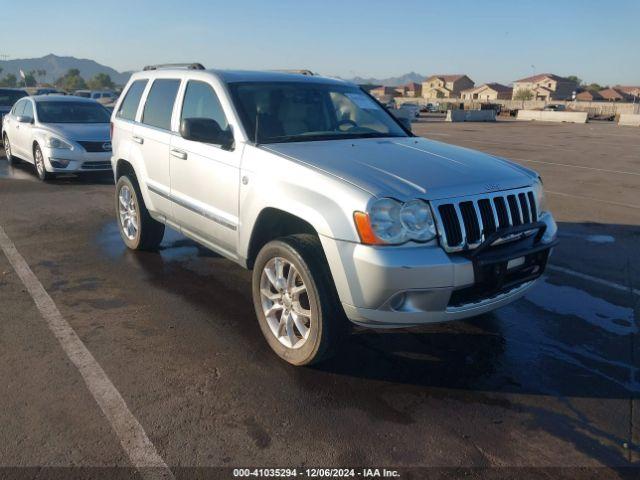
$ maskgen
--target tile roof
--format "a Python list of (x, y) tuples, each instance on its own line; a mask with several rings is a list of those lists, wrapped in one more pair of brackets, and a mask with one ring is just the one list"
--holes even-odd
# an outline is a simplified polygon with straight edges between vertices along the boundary
[(518, 82), (524, 82), (533, 83), (537, 82), (546, 78), (550, 78), (557, 81), (570, 81), (569, 79), (554, 74), (546, 73), (537, 74), (532, 76), (523, 78), (515, 81)]

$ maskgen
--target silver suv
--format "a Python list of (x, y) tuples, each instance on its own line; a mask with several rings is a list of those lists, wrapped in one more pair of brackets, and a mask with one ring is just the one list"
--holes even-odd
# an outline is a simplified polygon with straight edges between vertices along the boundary
[(112, 115), (113, 170), (117, 181), (115, 203), (122, 239), (130, 249), (157, 249), (168, 226), (253, 271), (253, 301), (260, 326), (269, 345), (284, 361), (303, 366), (327, 357), (349, 331), (350, 322), (368, 327), (403, 327), (466, 318), (500, 307), (521, 297), (541, 275), (556, 239), (556, 224), (545, 208), (542, 184), (537, 173), (497, 157), (417, 137), (356, 85), (328, 78), (271, 72), (212, 71), (197, 65), (150, 66), (132, 76)]

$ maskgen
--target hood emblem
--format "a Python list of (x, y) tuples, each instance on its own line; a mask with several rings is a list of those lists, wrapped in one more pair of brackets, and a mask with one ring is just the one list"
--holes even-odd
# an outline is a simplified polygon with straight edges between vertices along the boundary
[(486, 190), (491, 192), (500, 190), (500, 185), (498, 184), (489, 184), (485, 185), (485, 187)]
[(102, 149), (105, 151), (110, 151), (112, 150), (112, 146), (111, 142), (106, 142), (102, 144)]

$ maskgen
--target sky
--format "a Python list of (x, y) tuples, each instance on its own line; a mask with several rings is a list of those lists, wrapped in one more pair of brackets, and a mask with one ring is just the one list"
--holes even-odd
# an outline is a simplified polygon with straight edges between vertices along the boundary
[(640, 0), (583, 1), (565, 0), (476, 0), (404, 0), (400, 1), (358, 0), (209, 0), (113, 0), (102, 2), (67, 0), (63, 2), (0, 0), (3, 19), (0, 35), (0, 53), (15, 58), (39, 57), (51, 53), (92, 59), (121, 71), (138, 70), (146, 64), (199, 61), (209, 68), (253, 69), (306, 68), (322, 74), (350, 78), (356, 76), (384, 78), (414, 71), (423, 74), (467, 73), (477, 84), (492, 81), (506, 83), (536, 73), (576, 75), (590, 83), (640, 85)]

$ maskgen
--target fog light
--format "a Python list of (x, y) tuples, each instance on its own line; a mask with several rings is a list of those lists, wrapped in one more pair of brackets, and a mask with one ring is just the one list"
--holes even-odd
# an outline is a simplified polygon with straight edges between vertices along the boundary
[(406, 292), (402, 292), (395, 295), (391, 299), (389, 304), (393, 311), (401, 311), (403, 308), (407, 298)]
[(50, 164), (51, 164), (53, 168), (65, 168), (69, 165), (70, 161), (70, 160), (63, 159), (49, 158)]

